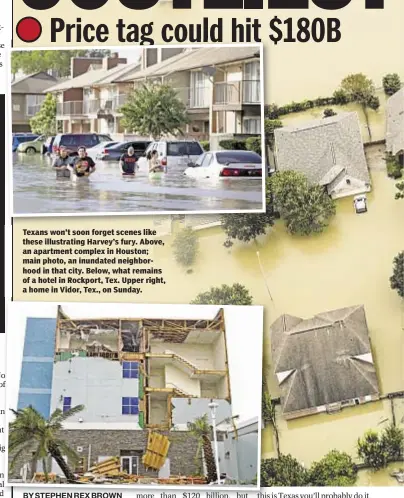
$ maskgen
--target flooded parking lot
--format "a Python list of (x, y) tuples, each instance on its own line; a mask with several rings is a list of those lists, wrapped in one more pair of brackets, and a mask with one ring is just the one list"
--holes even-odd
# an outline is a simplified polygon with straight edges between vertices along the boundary
[(14, 210), (16, 214), (73, 213), (98, 213), (184, 211), (202, 211), (251, 210), (262, 209), (262, 183), (260, 179), (242, 179), (195, 180), (183, 175), (183, 169), (172, 169), (161, 178), (150, 179), (146, 171), (140, 170), (135, 178), (125, 178), (121, 176), (118, 164), (97, 162), (97, 169), (89, 181), (75, 182), (62, 178), (56, 179), (54, 170), (52, 171), (50, 158), (37, 154), (33, 155), (13, 154), (13, 170)]

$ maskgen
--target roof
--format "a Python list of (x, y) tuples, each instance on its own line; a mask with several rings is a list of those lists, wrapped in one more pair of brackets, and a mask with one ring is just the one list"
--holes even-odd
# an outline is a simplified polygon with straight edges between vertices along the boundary
[(272, 359), (281, 392), (281, 401), (285, 413), (299, 411), (378, 393), (378, 382), (370, 344), (364, 307), (361, 305), (343, 308), (319, 314), (307, 319), (289, 315), (282, 315), (271, 326)]
[(45, 72), (39, 72), (26, 75), (14, 81), (11, 85), (12, 93), (29, 94), (41, 94), (57, 82), (57, 79)]
[(386, 107), (386, 150), (395, 155), (404, 149), (404, 87), (388, 99)]
[(48, 91), (55, 92), (67, 90), (73, 88), (82, 88), (92, 86), (97, 86), (110, 84), (116, 81), (119, 81), (121, 77), (127, 74), (131, 74), (139, 70), (140, 66), (139, 62), (131, 64), (121, 64), (111, 69), (96, 69), (90, 70), (74, 78), (69, 79), (61, 83), (50, 88)]
[(122, 81), (133, 81), (150, 77), (157, 77), (177, 72), (199, 68), (206, 66), (218, 65), (250, 59), (260, 53), (258, 46), (243, 46), (234, 51), (234, 47), (226, 47), (198, 48), (190, 50), (169, 58), (162, 62), (151, 66), (139, 72), (134, 75), (130, 75), (120, 80)]
[(291, 170), (297, 171), (305, 174), (311, 183), (328, 186), (328, 190), (330, 194), (337, 190), (345, 190), (346, 195), (350, 195), (350, 189), (360, 190), (360, 186), (369, 187), (371, 182), (364, 151), (357, 112), (341, 113), (335, 116), (306, 122), (302, 124), (275, 129), (275, 137), (277, 166), (280, 171)]

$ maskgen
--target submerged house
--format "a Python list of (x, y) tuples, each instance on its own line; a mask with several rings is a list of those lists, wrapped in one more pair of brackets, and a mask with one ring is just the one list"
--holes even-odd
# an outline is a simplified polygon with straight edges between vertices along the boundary
[(290, 315), (282, 315), (271, 326), (272, 359), (275, 373), (281, 393), (281, 401), (284, 418), (289, 419), (325, 412), (337, 411), (344, 407), (368, 402), (379, 399), (379, 387), (370, 342), (364, 307), (359, 305), (317, 314), (313, 318), (304, 319)]
[(305, 174), (310, 182), (323, 186), (333, 199), (369, 192), (371, 188), (371, 181), (364, 152), (358, 117), (354, 111), (350, 113), (341, 113), (335, 116), (276, 129), (275, 134), (275, 150), (277, 169), (281, 171), (292, 170)]
[(400, 164), (404, 166), (404, 87), (388, 99), (386, 107), (386, 151), (396, 157)]
[[(217, 420), (232, 418), (232, 412), (224, 313), (222, 308), (212, 319), (101, 318), (71, 318), (59, 307), (56, 319), (29, 318), (27, 322), (18, 403), (18, 410), (32, 406), (46, 418), (57, 409), (67, 411), (74, 406), (83, 405), (84, 409), (69, 418), (63, 425), (62, 437), (81, 457), (79, 465), (74, 470), (79, 473), (112, 457), (120, 459), (120, 470), (131, 474), (152, 477), (175, 475), (196, 475), (195, 459), (198, 449), (198, 441), (188, 430), (188, 423), (210, 412), (209, 405), (213, 400), (217, 404)], [(165, 438), (159, 450), (151, 448), (150, 434)], [(21, 468), (33, 459), (31, 455), (22, 455), (20, 465), (12, 477), (16, 478)], [(51, 472), (61, 474), (59, 467), (52, 460)]]

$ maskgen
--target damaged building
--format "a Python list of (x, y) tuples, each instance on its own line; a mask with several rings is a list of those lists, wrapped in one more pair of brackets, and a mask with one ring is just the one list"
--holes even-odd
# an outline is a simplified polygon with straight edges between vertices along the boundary
[[(81, 474), (104, 462), (115, 461), (115, 471), (140, 476), (168, 477), (172, 475), (197, 475), (195, 459), (198, 449), (198, 441), (188, 430), (188, 423), (209, 412), (209, 403), (216, 402), (218, 420), (231, 419), (232, 414), (224, 313), (222, 308), (212, 319), (93, 318), (89, 319), (68, 317), (59, 305), (56, 319), (28, 318), (27, 323), (18, 404), (18, 410), (32, 406), (46, 418), (58, 408), (64, 412), (77, 405), (83, 405), (83, 410), (71, 416), (63, 425), (63, 438), (80, 455), (80, 464), (74, 469)], [(56, 463), (52, 462), (52, 472), (61, 473)]]

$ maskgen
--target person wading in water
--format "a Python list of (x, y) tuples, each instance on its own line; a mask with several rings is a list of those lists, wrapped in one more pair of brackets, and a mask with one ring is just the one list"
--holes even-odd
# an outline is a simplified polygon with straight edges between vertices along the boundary
[(72, 160), (68, 155), (66, 148), (62, 146), (59, 150), (58, 156), (54, 160), (52, 166), (56, 171), (56, 178), (70, 178), (71, 173), (71, 169), (70, 167)]
[(78, 156), (74, 158), (72, 168), (74, 174), (78, 177), (87, 177), (91, 175), (95, 170), (95, 164), (92, 158), (87, 155), (86, 148), (82, 146), (78, 148)]
[(134, 176), (136, 172), (137, 160), (133, 146), (130, 146), (127, 151), (127, 152), (122, 155), (119, 162), (122, 174), (122, 175), (129, 176)]

